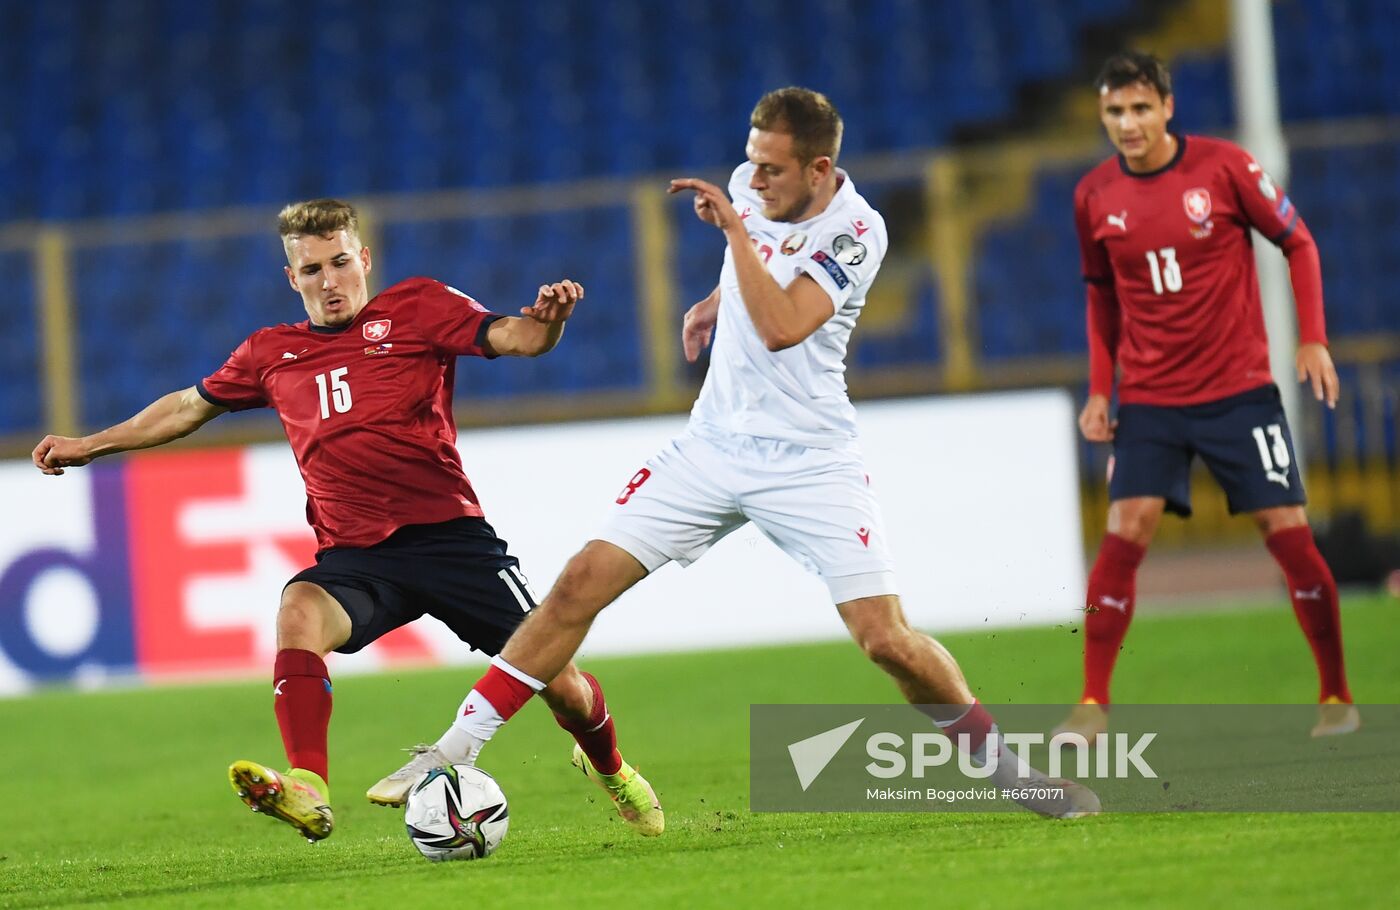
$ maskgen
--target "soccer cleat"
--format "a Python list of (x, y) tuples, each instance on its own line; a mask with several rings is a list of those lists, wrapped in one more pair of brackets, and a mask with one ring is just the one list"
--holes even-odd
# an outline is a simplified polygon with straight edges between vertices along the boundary
[(252, 761), (238, 760), (229, 767), (229, 778), (234, 791), (253, 811), (264, 813), (289, 823), (312, 843), (330, 837), (334, 824), (333, 815), (326, 796), (328, 789), (322, 779), (313, 772), (297, 769), (282, 773)]
[(1051, 738), (1061, 734), (1079, 734), (1091, 745), (1095, 742), (1096, 734), (1108, 732), (1108, 713), (1105, 708), (1091, 699), (1073, 707), (1068, 718), (1051, 731)]
[(405, 750), (412, 753), (412, 757), (407, 763), (372, 786), (366, 793), (367, 800), (377, 805), (389, 807), (400, 807), (404, 805), (412, 785), (427, 772), (435, 768), (444, 767), (453, 763), (436, 746), (421, 743)]
[(1347, 703), (1335, 696), (1330, 696), (1318, 707), (1318, 721), (1311, 731), (1311, 737), (1316, 738), (1354, 733), (1361, 725), (1359, 711), (1354, 704)]
[[(1096, 793), (1082, 784), (1069, 779), (1059, 778), (1044, 778), (1026, 782), (1021, 790), (1026, 796), (1019, 798), (1013, 796), (1012, 800), (1022, 807), (1046, 817), (1069, 820), (1097, 815), (1101, 813), (1101, 803)], [(1052, 790), (1060, 790), (1059, 795), (1048, 795)]]
[(643, 776), (624, 761), (617, 774), (605, 775), (596, 770), (581, 748), (576, 744), (574, 748), (571, 763), (607, 792), (622, 819), (644, 836), (653, 837), (664, 833), (665, 816), (653, 789)]

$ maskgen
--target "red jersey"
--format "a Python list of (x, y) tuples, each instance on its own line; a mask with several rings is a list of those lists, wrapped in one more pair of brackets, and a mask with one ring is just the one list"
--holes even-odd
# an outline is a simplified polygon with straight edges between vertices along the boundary
[(373, 298), (346, 327), (323, 327), (304, 321), (261, 329), (244, 340), (221, 368), (196, 386), (209, 402), (235, 411), (267, 406), (277, 411), (306, 484), (308, 518), (321, 548), (362, 547), (379, 542), (401, 527), (483, 514), (456, 451), (452, 399), (457, 355), (492, 356), (483, 349), (486, 330), (497, 317), (466, 295), (435, 280), (414, 277), (394, 285)]
[(1317, 248), (1289, 198), (1244, 150), (1226, 141), (1198, 136), (1177, 136), (1178, 148), (1173, 160), (1157, 172), (1132, 174), (1118, 156), (1102, 163), (1081, 180), (1075, 190), (1075, 213), (1084, 277), (1089, 287), (1090, 393), (1111, 395), (1115, 360), (1120, 370), (1119, 402), (1177, 406), (1216, 400), (1271, 383), (1268, 350), (1250, 230), (1255, 228), (1287, 254), (1299, 316), (1300, 341), (1326, 343)]

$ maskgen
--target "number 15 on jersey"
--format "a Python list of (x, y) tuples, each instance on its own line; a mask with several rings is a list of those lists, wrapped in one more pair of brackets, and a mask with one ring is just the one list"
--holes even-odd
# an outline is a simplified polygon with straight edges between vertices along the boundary
[(332, 405), (336, 413), (347, 413), (353, 405), (350, 387), (345, 380), (349, 367), (341, 367), (327, 373), (315, 375), (319, 397), (320, 413), (323, 420), (330, 418)]

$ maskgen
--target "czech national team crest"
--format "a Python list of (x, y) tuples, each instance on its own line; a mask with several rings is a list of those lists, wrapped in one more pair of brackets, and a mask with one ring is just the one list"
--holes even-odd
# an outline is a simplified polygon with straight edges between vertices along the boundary
[(363, 337), (368, 341), (377, 342), (382, 340), (387, 337), (390, 331), (392, 322), (390, 319), (381, 319), (366, 322), (362, 328)]
[(1207, 189), (1198, 187), (1186, 191), (1183, 196), (1183, 205), (1188, 218), (1197, 225), (1203, 225), (1209, 220), (1212, 210), (1212, 204), (1210, 195)]

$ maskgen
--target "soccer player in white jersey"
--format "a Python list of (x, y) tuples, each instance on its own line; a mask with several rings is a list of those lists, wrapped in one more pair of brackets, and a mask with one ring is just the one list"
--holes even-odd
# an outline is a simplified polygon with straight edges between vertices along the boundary
[[(910, 628), (902, 611), (883, 521), (863, 466), (854, 413), (844, 382), (844, 360), (850, 335), (888, 246), (885, 223), (837, 166), (843, 121), (825, 96), (804, 88), (783, 88), (763, 96), (752, 113), (746, 161), (730, 178), (730, 199), (716, 186), (698, 179), (672, 180), (670, 192), (693, 191), (696, 216), (723, 232), (728, 245), (718, 287), (686, 314), (682, 342), (691, 361), (715, 335), (710, 368), (686, 431), (653, 456), (622, 489), (601, 532), (571, 559), (543, 603), (521, 624), (464, 701), (457, 719), (435, 746), (375, 786), (382, 792), (404, 787), (434, 763), (471, 762), (485, 741), (568, 663), (600, 611), (652, 571), (671, 561), (688, 566), (729, 533), (751, 520), (786, 553), (824, 580), (839, 614), (862, 651), (891, 676), (907, 700), (923, 709), (949, 736), (983, 760), (994, 721), (972, 694), (952, 656), (932, 638)], [(1042, 814), (1069, 817), (1097, 812), (1098, 798), (1078, 784), (1069, 784), (1060, 799), (1025, 804)], [(586, 757), (576, 750), (573, 763), (602, 784)], [(999, 774), (1015, 775), (1015, 761), (998, 761)]]

